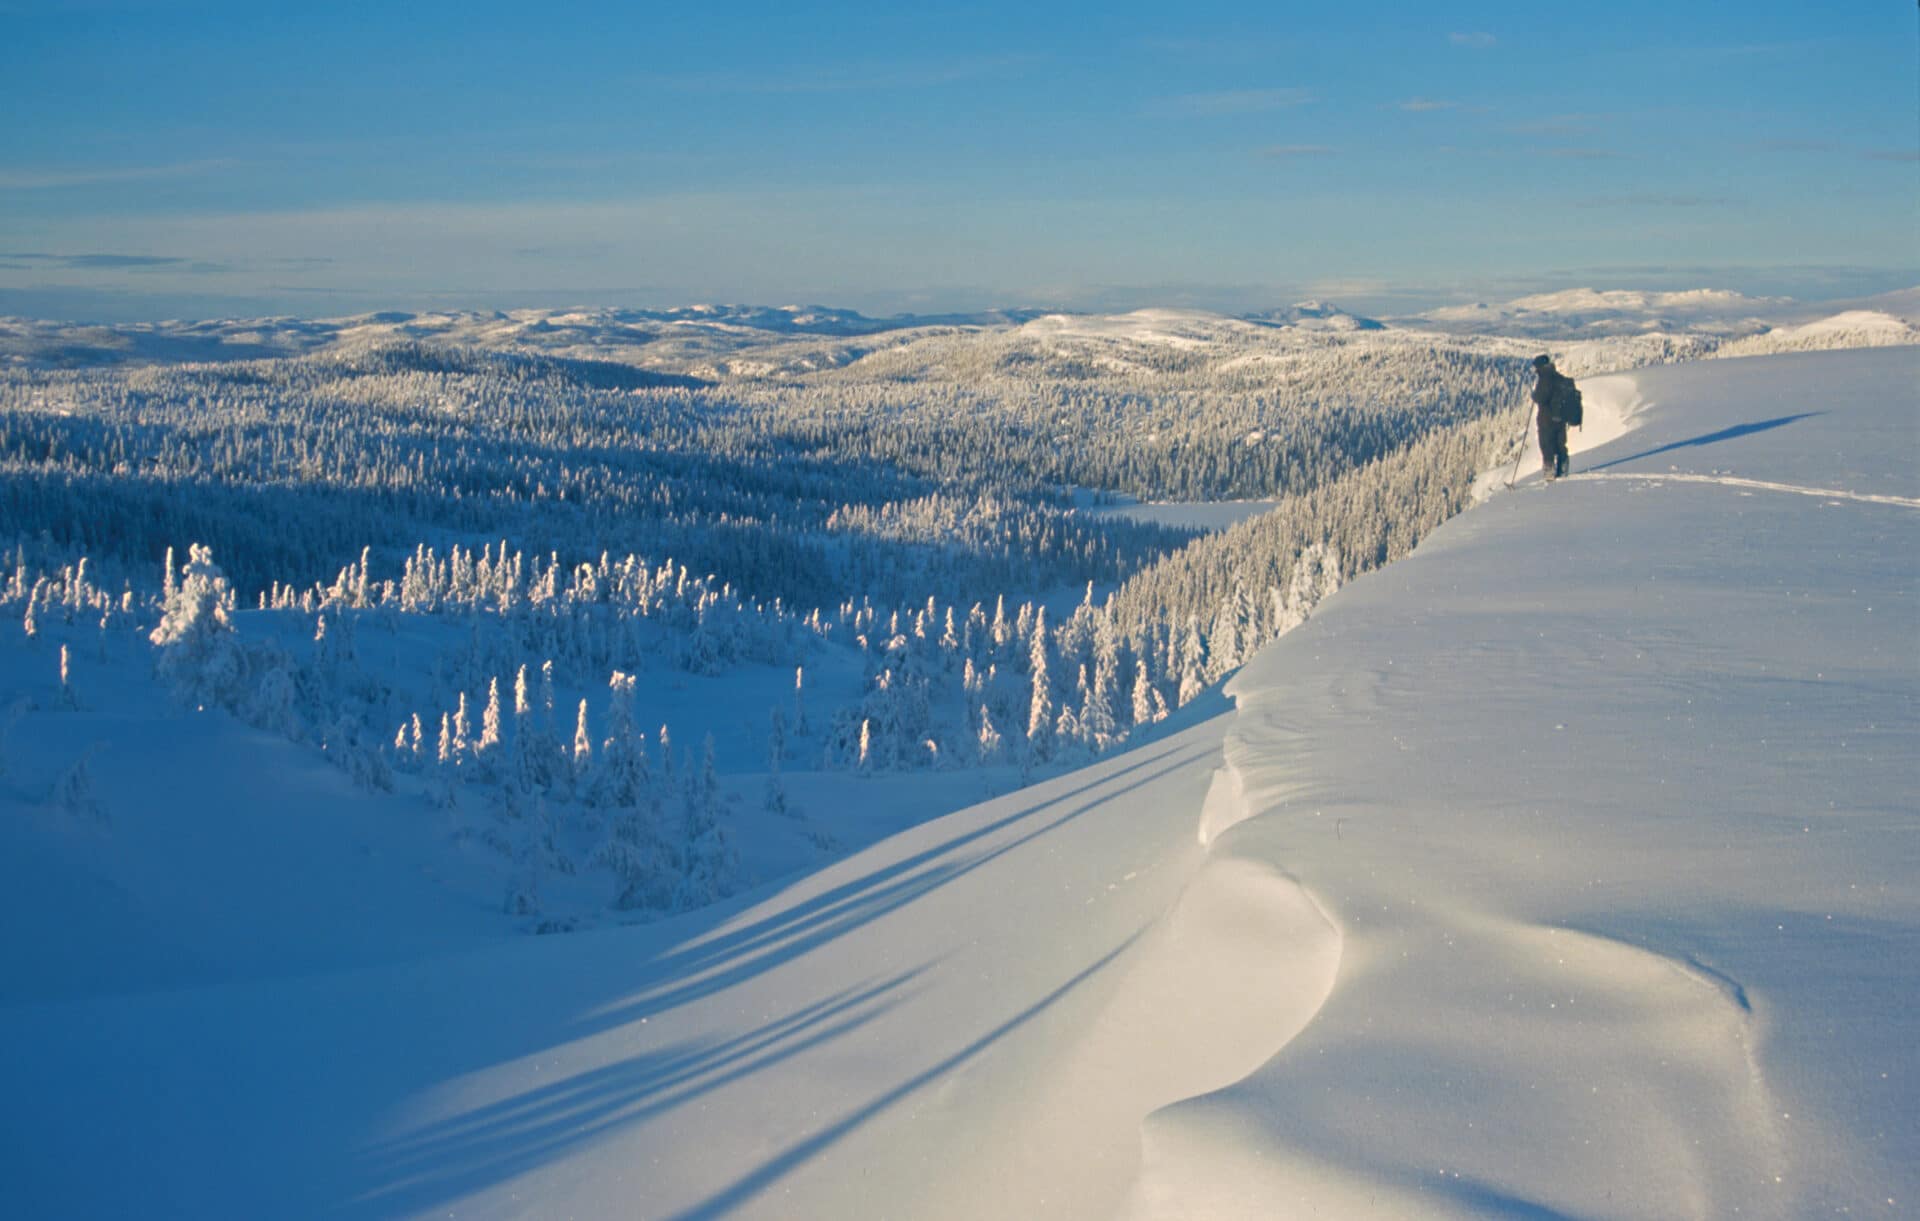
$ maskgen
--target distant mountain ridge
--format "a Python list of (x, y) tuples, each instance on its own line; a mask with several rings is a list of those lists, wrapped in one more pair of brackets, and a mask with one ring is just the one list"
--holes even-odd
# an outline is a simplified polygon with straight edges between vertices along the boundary
[(1385, 329), (1386, 324), (1375, 319), (1354, 314), (1334, 305), (1316, 300), (1310, 300), (1267, 311), (1240, 315), (1244, 320), (1271, 325), (1296, 327), (1309, 330), (1345, 331), (1369, 331)]
[(1857, 340), (1876, 344), (1920, 342), (1920, 287), (1853, 302), (1813, 305), (1716, 289), (1641, 291), (1578, 288), (1506, 301), (1447, 306), (1405, 316), (1367, 317), (1317, 299), (1233, 315), (1193, 309), (1152, 308), (1109, 314), (1023, 308), (879, 317), (825, 305), (699, 304), (660, 308), (589, 307), (487, 311), (384, 311), (322, 319), (279, 317), (102, 325), (0, 317), (0, 367), (64, 368), (263, 359), (398, 342), (435, 344), (627, 364), (658, 373), (702, 377), (801, 375), (847, 364), (930, 335), (1011, 335), (1036, 344), (1192, 347), (1308, 343), (1396, 331), (1560, 343), (1622, 339), (1695, 348), (1740, 344), (1758, 351)]

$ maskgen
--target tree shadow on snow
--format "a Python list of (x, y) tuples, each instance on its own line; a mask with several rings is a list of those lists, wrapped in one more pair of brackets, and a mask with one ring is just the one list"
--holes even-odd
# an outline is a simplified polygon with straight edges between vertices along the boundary
[(374, 1150), (366, 1159), (365, 1174), (379, 1184), (352, 1202), (355, 1209), (378, 1214), (414, 1214), (533, 1169), (616, 1128), (657, 1116), (780, 1060), (859, 1029), (900, 1003), (893, 995), (926, 969), (917, 968), (823, 998), (733, 1038), (687, 1040), (650, 1050), (421, 1127)]
[(1795, 414), (1762, 421), (1736, 425), (1707, 434), (1674, 442), (1587, 468), (1591, 471), (1599, 471), (1680, 449), (1705, 446), (1766, 431), (1826, 413), (1815, 411)]
[[(976, 826), (963, 821), (941, 840), (794, 902), (776, 895), (731, 916), (698, 913), (679, 936), (662, 924), (557, 940), (581, 946), (605, 937), (644, 936), (630, 970), (607, 971), (619, 959), (598, 947), (582, 956), (591, 970), (548, 959), (541, 979), (523, 978), (515, 986), (542, 994), (539, 1010), (553, 1019), (476, 1025), (472, 1039), (434, 1064), (419, 1065), (422, 1080), (399, 1091), (414, 1098), (445, 1083), (550, 1051), (616, 1028), (629, 1027), (754, 979), (904, 907), (1130, 791), (1177, 771), (1208, 752), (1206, 748), (1165, 743), (1141, 747), (1138, 760), (1052, 795), (1029, 789), (1013, 811)], [(938, 963), (927, 963), (822, 997), (746, 1030), (652, 1046), (632, 1056), (416, 1127), (360, 1151), (343, 1212), (383, 1216), (432, 1210), (595, 1143), (620, 1128), (660, 1117), (721, 1087), (863, 1028), (906, 1000), (912, 984)], [(797, 1142), (682, 1214), (688, 1218), (718, 1216), (761, 1191), (913, 1091), (971, 1059), (1057, 1001), (1120, 955), (1131, 937), (1027, 1009)], [(829, 869), (843, 872), (858, 856)]]

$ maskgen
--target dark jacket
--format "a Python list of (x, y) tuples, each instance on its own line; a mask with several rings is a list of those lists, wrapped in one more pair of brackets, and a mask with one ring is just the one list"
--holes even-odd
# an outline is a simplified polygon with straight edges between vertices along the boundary
[(1575, 386), (1571, 379), (1549, 367), (1538, 370), (1537, 380), (1532, 392), (1532, 401), (1538, 409), (1540, 419), (1544, 421), (1558, 421), (1565, 418), (1559, 407), (1564, 395)]

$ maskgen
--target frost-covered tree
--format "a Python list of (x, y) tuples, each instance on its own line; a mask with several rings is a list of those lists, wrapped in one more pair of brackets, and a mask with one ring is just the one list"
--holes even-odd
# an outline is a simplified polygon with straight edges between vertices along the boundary
[(72, 683), (69, 649), (64, 642), (60, 647), (59, 656), (59, 683), (62, 706), (69, 710), (77, 710), (81, 707), (78, 695)]
[(1046, 614), (1044, 606), (1039, 609), (1031, 630), (1029, 659), (1030, 693), (1026, 739), (1028, 755), (1039, 762), (1052, 757), (1055, 714), (1048, 665)]
[(770, 727), (768, 741), (768, 768), (763, 805), (770, 812), (784, 814), (791, 813), (785, 785), (782, 776), (783, 761), (787, 751), (785, 720), (780, 708), (776, 707), (770, 710)]
[(456, 709), (453, 714), (452, 725), (453, 730), (452, 753), (456, 763), (464, 763), (470, 755), (472, 750), (471, 723), (467, 693), (463, 690), (458, 693)]
[(683, 863), (675, 905), (682, 909), (703, 905), (723, 896), (730, 887), (739, 859), (729, 831), (721, 817), (719, 786), (712, 735), (704, 740), (699, 767), (688, 770), (683, 809)]
[(502, 710), (498, 679), (490, 677), (487, 702), (483, 710), (481, 735), (475, 747), (476, 752), (484, 756), (500, 746), (502, 739)]
[(613, 808), (638, 806), (654, 800), (653, 785), (644, 736), (638, 728), (634, 709), (636, 682), (634, 676), (615, 670), (609, 679), (608, 732), (603, 742), (596, 782), (586, 798), (591, 804)]
[(246, 675), (246, 659), (237, 642), (231, 617), (234, 597), (224, 574), (213, 561), (210, 548), (194, 543), (180, 578), (165, 602), (161, 620), (148, 637), (160, 653), (159, 669), (194, 699), (223, 702), (236, 694)]
[(108, 821), (105, 809), (96, 795), (88, 765), (93, 752), (90, 748), (62, 772), (49, 797), (49, 804), (69, 817), (102, 824)]
[(1131, 700), (1131, 715), (1133, 725), (1137, 727), (1154, 724), (1167, 715), (1164, 700), (1150, 682), (1146, 661), (1140, 658), (1136, 663), (1135, 676)]
[(1189, 615), (1181, 639), (1179, 655), (1178, 687), (1176, 701), (1177, 706), (1184, 706), (1198, 696), (1204, 688), (1207, 658), (1205, 641), (1199, 628), (1197, 616)]
[(995, 727), (988, 707), (983, 703), (979, 709), (979, 726), (976, 738), (977, 748), (977, 758), (981, 764), (990, 765), (999, 761), (1004, 753), (1003, 737)]
[(584, 794), (591, 792), (593, 781), (593, 749), (592, 736), (589, 725), (588, 702), (584, 698), (579, 701), (571, 754), (571, 773), (575, 791)]

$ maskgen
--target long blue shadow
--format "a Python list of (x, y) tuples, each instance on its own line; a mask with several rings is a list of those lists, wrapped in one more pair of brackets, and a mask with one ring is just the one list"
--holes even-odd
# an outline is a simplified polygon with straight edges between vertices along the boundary
[[(669, 1044), (415, 1128), (358, 1151), (354, 1187), (333, 1211), (358, 1217), (429, 1211), (555, 1160), (630, 1125), (657, 1118), (727, 1084), (856, 1032), (898, 1004), (938, 962), (929, 963), (826, 997), (736, 1033)], [(631, 970), (574, 979), (543, 979), (545, 1019), (505, 1028), (432, 1069), (422, 1083), (442, 1080), (632, 1023), (734, 987), (860, 929), (1101, 808), (1111, 797), (1154, 783), (1206, 754), (1206, 747), (1156, 742), (1118, 769), (1043, 797), (1028, 795), (1006, 814), (980, 825), (959, 824), (925, 848), (861, 873), (792, 905), (774, 904), (732, 929), (633, 958)], [(744, 1198), (785, 1174), (924, 1079), (916, 1078), (739, 1181), (716, 1199)], [(1110, 954), (1030, 1010), (982, 1037), (928, 1073), (945, 1072), (1023, 1022), (1112, 958)]]
[(649, 1119), (754, 1073), (763, 1067), (854, 1032), (894, 1008), (893, 994), (928, 969), (921, 967), (830, 996), (733, 1038), (708, 1041), (692, 1040), (654, 1050), (555, 1082), (433, 1124), (368, 1151), (366, 1174), (378, 1184), (346, 1208), (349, 1213), (379, 1215), (432, 1211), (452, 1200), (533, 1169), (616, 1128)]
[[(649, 1017), (731, 987), (879, 919), (977, 869), (1017, 847), (1073, 821), (1125, 791), (1153, 783), (1205, 753), (1204, 749), (1164, 746), (1121, 769), (967, 831), (789, 907), (780, 908), (743, 927), (669, 951), (648, 964), (648, 974), (686, 982), (643, 991), (626, 1002), (597, 1011), (584, 1025), (597, 1030)], [(1027, 820), (1042, 817), (1063, 806), (1069, 807), (998, 845), (970, 857), (958, 851)], [(1108, 790), (1097, 797), (1086, 796), (1099, 788)], [(1124, 776), (1130, 783), (1115, 785)]]
[(947, 1057), (899, 1083), (812, 1136), (799, 1141), (708, 1198), (672, 1216), (672, 1221), (710, 1221), (734, 1210), (905, 1097), (973, 1059), (995, 1043), (1033, 1019), (1121, 956), (1142, 934), (1137, 931), (1041, 999)]
[(1816, 411), (1799, 413), (1767, 420), (1732, 426), (1715, 432), (1671, 443), (1588, 468), (1593, 471), (1605, 470), (1612, 467), (1680, 449), (1705, 446), (1766, 431), (1825, 413)]

